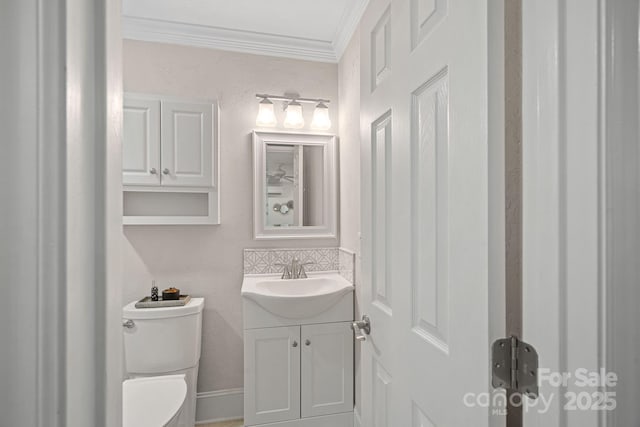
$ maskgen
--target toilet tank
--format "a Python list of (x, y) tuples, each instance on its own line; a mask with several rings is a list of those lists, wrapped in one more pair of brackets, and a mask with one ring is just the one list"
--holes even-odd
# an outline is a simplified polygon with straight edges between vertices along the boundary
[(171, 307), (136, 309), (134, 301), (123, 308), (123, 323), (131, 320), (134, 324), (129, 327), (123, 327), (124, 335), (125, 369), (129, 375), (135, 375), (162, 374), (192, 368), (198, 364), (201, 352), (202, 313), (204, 305), (204, 298), (192, 298), (189, 303), (181, 307)]

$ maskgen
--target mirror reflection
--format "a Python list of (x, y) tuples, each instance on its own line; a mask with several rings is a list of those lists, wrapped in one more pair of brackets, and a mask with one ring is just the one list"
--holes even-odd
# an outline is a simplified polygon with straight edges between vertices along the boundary
[(323, 146), (298, 145), (266, 144), (266, 192), (265, 196), (266, 206), (266, 227), (318, 226), (323, 224), (323, 191), (324, 171)]

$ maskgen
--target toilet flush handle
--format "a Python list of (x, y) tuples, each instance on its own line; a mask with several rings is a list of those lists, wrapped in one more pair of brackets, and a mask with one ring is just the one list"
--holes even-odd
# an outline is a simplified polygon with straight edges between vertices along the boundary
[(129, 319), (127, 320), (123, 320), (122, 326), (125, 328), (131, 329), (135, 327), (135, 324), (133, 320)]

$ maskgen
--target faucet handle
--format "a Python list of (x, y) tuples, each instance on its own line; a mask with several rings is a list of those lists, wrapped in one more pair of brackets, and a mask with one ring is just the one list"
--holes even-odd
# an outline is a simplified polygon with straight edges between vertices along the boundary
[(279, 267), (283, 267), (283, 272), (281, 278), (282, 279), (291, 279), (292, 277), (291, 269), (289, 264), (275, 263), (274, 265)]
[(306, 278), (308, 277), (307, 275), (304, 267), (308, 265), (313, 265), (316, 263), (312, 262), (306, 262), (298, 265), (299, 268), (298, 277), (302, 278)]

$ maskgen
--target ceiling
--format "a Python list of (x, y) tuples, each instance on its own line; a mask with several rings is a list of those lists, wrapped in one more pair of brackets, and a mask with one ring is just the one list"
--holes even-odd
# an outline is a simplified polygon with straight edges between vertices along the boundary
[(251, 53), (325, 62), (337, 62), (355, 31), (369, 0), (123, 0), (123, 37), (130, 39), (181, 44)]

